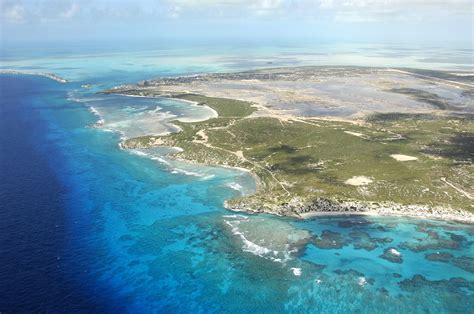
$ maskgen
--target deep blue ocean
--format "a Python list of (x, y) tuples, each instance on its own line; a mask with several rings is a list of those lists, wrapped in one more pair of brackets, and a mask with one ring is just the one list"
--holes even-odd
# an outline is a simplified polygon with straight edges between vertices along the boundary
[[(256, 186), (251, 176), (238, 170), (192, 165), (167, 159), (168, 149), (124, 151), (118, 145), (122, 137), (142, 134), (151, 128), (155, 133), (176, 131), (170, 123), (174, 118), (204, 118), (211, 114), (204, 109), (168, 99), (151, 99), (97, 94), (101, 89), (147, 77), (153, 69), (128, 75), (127, 70), (103, 71), (94, 75), (85, 68), (56, 70), (75, 79), (65, 85), (41, 76), (25, 75), (0, 75), (0, 312), (117, 312), (140, 313), (156, 312), (175, 313), (203, 312), (332, 313), (470, 313), (474, 307), (474, 226), (457, 223), (386, 217), (360, 217), (322, 218), (306, 221), (262, 215), (237, 214), (223, 209), (223, 202), (242, 193), (252, 193)], [(188, 61), (173, 65), (156, 75), (164, 75), (196, 72), (199, 65), (182, 66)]]
[[(0, 76), (1, 103), (0, 126), (1, 158), (0, 167), (2, 175), (0, 186), (2, 210), (0, 214), (0, 248), (2, 257), (0, 295), (0, 307), (2, 311), (43, 311), (106, 310), (109, 304), (103, 297), (95, 294), (84, 293), (87, 281), (78, 281), (79, 276), (87, 275), (87, 245), (81, 242), (80, 234), (87, 232), (87, 225), (75, 222), (66, 209), (74, 202), (66, 180), (68, 172), (64, 154), (56, 143), (53, 120), (47, 120), (48, 112), (55, 109), (69, 111), (74, 115), (74, 108), (58, 101), (54, 104), (49, 102), (63, 94), (57, 83), (46, 78), (31, 76)], [(76, 273), (75, 277), (66, 275)]]

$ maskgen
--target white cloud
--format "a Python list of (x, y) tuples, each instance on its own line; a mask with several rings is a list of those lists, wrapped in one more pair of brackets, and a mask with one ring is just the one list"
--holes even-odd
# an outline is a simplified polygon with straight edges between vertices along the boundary
[(329, 19), (343, 21), (370, 21), (407, 19), (416, 19), (435, 15), (440, 16), (449, 16), (461, 14), (467, 15), (473, 12), (473, 0), (162, 0), (162, 5), (168, 8), (168, 12), (172, 17), (176, 17), (176, 8), (179, 8), (179, 16), (201, 16), (210, 17), (214, 16), (243, 18), (258, 17), (262, 18), (273, 17), (303, 18), (310, 19)]
[(282, 10), (285, 6), (285, 2), (282, 0), (261, 0), (259, 1), (255, 1), (254, 4), (253, 4), (249, 6), (250, 11), (257, 15), (261, 16), (266, 15), (273, 15), (277, 13), (280, 14), (282, 13)]
[(173, 5), (175, 6), (170, 6), (167, 11), (168, 16), (172, 18), (179, 18), (181, 11), (181, 7), (178, 5)]
[(60, 14), (60, 16), (66, 19), (69, 19), (75, 16), (80, 10), (80, 6), (76, 3), (72, 3), (70, 6), (70, 7)]
[(81, 7), (74, 1), (70, 1), (66, 0), (60, 1), (55, 0), (31, 2), (30, 1), (14, 0), (0, 0), (1, 8), (0, 16), (2, 22), (7, 23), (18, 24), (32, 22), (50, 22), (59, 20), (70, 19), (77, 15)]
[(2, 7), (0, 14), (3, 23), (43, 22), (44, 23), (65, 20), (79, 19), (88, 20), (94, 19), (123, 21), (124, 18), (137, 19), (150, 18), (154, 19), (159, 18), (229, 19), (262, 19), (283, 18), (299, 20), (352, 21), (373, 21), (416, 20), (426, 18), (450, 17), (458, 15), (472, 15), (473, 9), (473, 0), (158, 0), (122, 0), (118, 1), (100, 0), (0, 0)]
[(2, 21), (7, 21), (5, 22), (16, 24), (24, 22), (25, 18), (25, 9), (22, 5), (5, 1), (1, 1), (1, 10), (0, 17)]
[(413, 18), (423, 16), (438, 15), (450, 16), (460, 14), (472, 14), (473, 4), (472, 0), (343, 0), (339, 1), (329, 0), (319, 0), (320, 8), (329, 14), (342, 19), (345, 17), (349, 19), (359, 18), (358, 19), (382, 20), (387, 20), (405, 18)]

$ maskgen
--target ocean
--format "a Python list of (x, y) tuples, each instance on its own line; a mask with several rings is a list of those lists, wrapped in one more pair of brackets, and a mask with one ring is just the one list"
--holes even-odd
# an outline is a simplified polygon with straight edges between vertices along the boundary
[[(82, 51), (65, 54), (48, 52), (41, 55), (3, 53), (2, 69), (55, 73), (69, 80), (66, 84), (35, 75), (0, 75), (0, 205), (0, 312), (232, 312), (292, 312), (337, 313), (341, 312), (382, 313), (408, 312), (469, 313), (474, 307), (473, 241), (474, 226), (456, 223), (402, 218), (376, 217), (319, 218), (307, 221), (264, 215), (235, 214), (222, 207), (226, 199), (255, 191), (255, 182), (249, 174), (236, 169), (193, 165), (168, 159), (169, 149), (123, 150), (117, 145), (123, 137), (143, 135), (151, 130), (156, 134), (178, 130), (169, 122), (175, 119), (205, 119), (213, 115), (205, 108), (165, 98), (142, 98), (97, 94), (102, 89), (152, 77), (281, 65), (337, 62), (307, 47), (260, 47), (257, 52), (241, 49), (238, 54), (201, 47), (197, 49), (169, 48), (118, 53)], [(426, 67), (465, 69), (469, 64), (425, 60), (429, 57), (407, 52), (406, 59), (393, 58), (392, 62), (408, 66), (427, 63)], [(387, 62), (389, 47), (365, 53), (363, 47), (352, 48), (355, 62)], [(327, 48), (323, 51), (341, 51), (338, 62), (347, 63), (347, 48)]]

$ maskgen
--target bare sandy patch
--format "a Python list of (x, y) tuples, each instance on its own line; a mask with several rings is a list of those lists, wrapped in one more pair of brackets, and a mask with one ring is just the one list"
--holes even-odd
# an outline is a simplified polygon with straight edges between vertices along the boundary
[(373, 182), (373, 180), (367, 177), (363, 176), (355, 176), (345, 181), (345, 184), (356, 186), (362, 186), (367, 185)]
[(364, 138), (365, 136), (364, 134), (356, 132), (349, 131), (345, 131), (343, 132), (357, 137)]
[(390, 156), (398, 161), (413, 161), (418, 160), (418, 158), (413, 156), (406, 155), (400, 154), (392, 154)]
[(208, 138), (207, 134), (206, 134), (204, 129), (202, 129), (195, 133), (202, 139), (194, 139), (193, 142), (200, 143), (206, 143), (208, 142)]

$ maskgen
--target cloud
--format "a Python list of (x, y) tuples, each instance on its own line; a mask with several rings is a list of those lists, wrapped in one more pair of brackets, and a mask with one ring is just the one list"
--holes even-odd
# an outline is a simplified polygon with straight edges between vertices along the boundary
[(14, 1), (10, 0), (0, 0), (1, 4), (1, 11), (0, 16), (3, 23), (21, 24), (24, 23), (33, 23), (37, 22), (44, 23), (70, 19), (76, 16), (80, 10), (80, 6), (74, 1), (63, 0), (63, 1), (54, 0), (44, 1), (45, 0), (34, 2), (18, 0)]
[(418, 20), (433, 17), (443, 17), (472, 14), (473, 4), (471, 0), (164, 0), (160, 2), (170, 17), (237, 18), (241, 19), (262, 18), (279, 18), (315, 20), (327, 20), (343, 22), (356, 22), (402, 20)]
[(472, 44), (473, 4), (472, 0), (0, 0), (0, 32), (3, 38), (35, 38), (40, 30), (47, 36), (68, 38), (75, 34), (79, 37), (152, 37), (192, 36), (237, 38), (256, 37), (266, 38), (297, 37), (358, 40), (366, 38), (403, 40), (408, 36), (419, 38), (431, 37), (436, 42), (455, 38)]
[(357, 21), (379, 21), (402, 20), (417, 20), (437, 16), (444, 16), (467, 15), (472, 14), (473, 4), (471, 0), (375, 0), (343, 0), (339, 1), (329, 0), (319, 0), (319, 6), (322, 11), (338, 20)]
[(1, 5), (0, 6), (1, 10), (0, 16), (1, 20), (6, 22), (9, 23), (16, 24), (23, 23), (25, 19), (25, 8), (20, 4), (16, 3), (12, 1), (1, 1)]
[(260, 16), (267, 15), (272, 15), (276, 14), (280, 15), (284, 12), (281, 11), (287, 6), (283, 0), (263, 0), (261, 1), (257, 1), (252, 5), (250, 7), (251, 12), (255, 12), (253, 13)]
[(69, 8), (60, 14), (61, 17), (67, 19), (69, 19), (75, 16), (80, 10), (80, 6), (76, 3), (72, 3)]
[(44, 23), (76, 19), (86, 21), (124, 21), (125, 18), (138, 20), (175, 19), (217, 20), (221, 19), (258, 20), (287, 19), (317, 21), (354, 22), (433, 19), (460, 15), (469, 16), (473, 11), (473, 5), (472, 0), (159, 0), (122, 0), (118, 1), (102, 0), (0, 0), (2, 8), (0, 15), (3, 23)]

